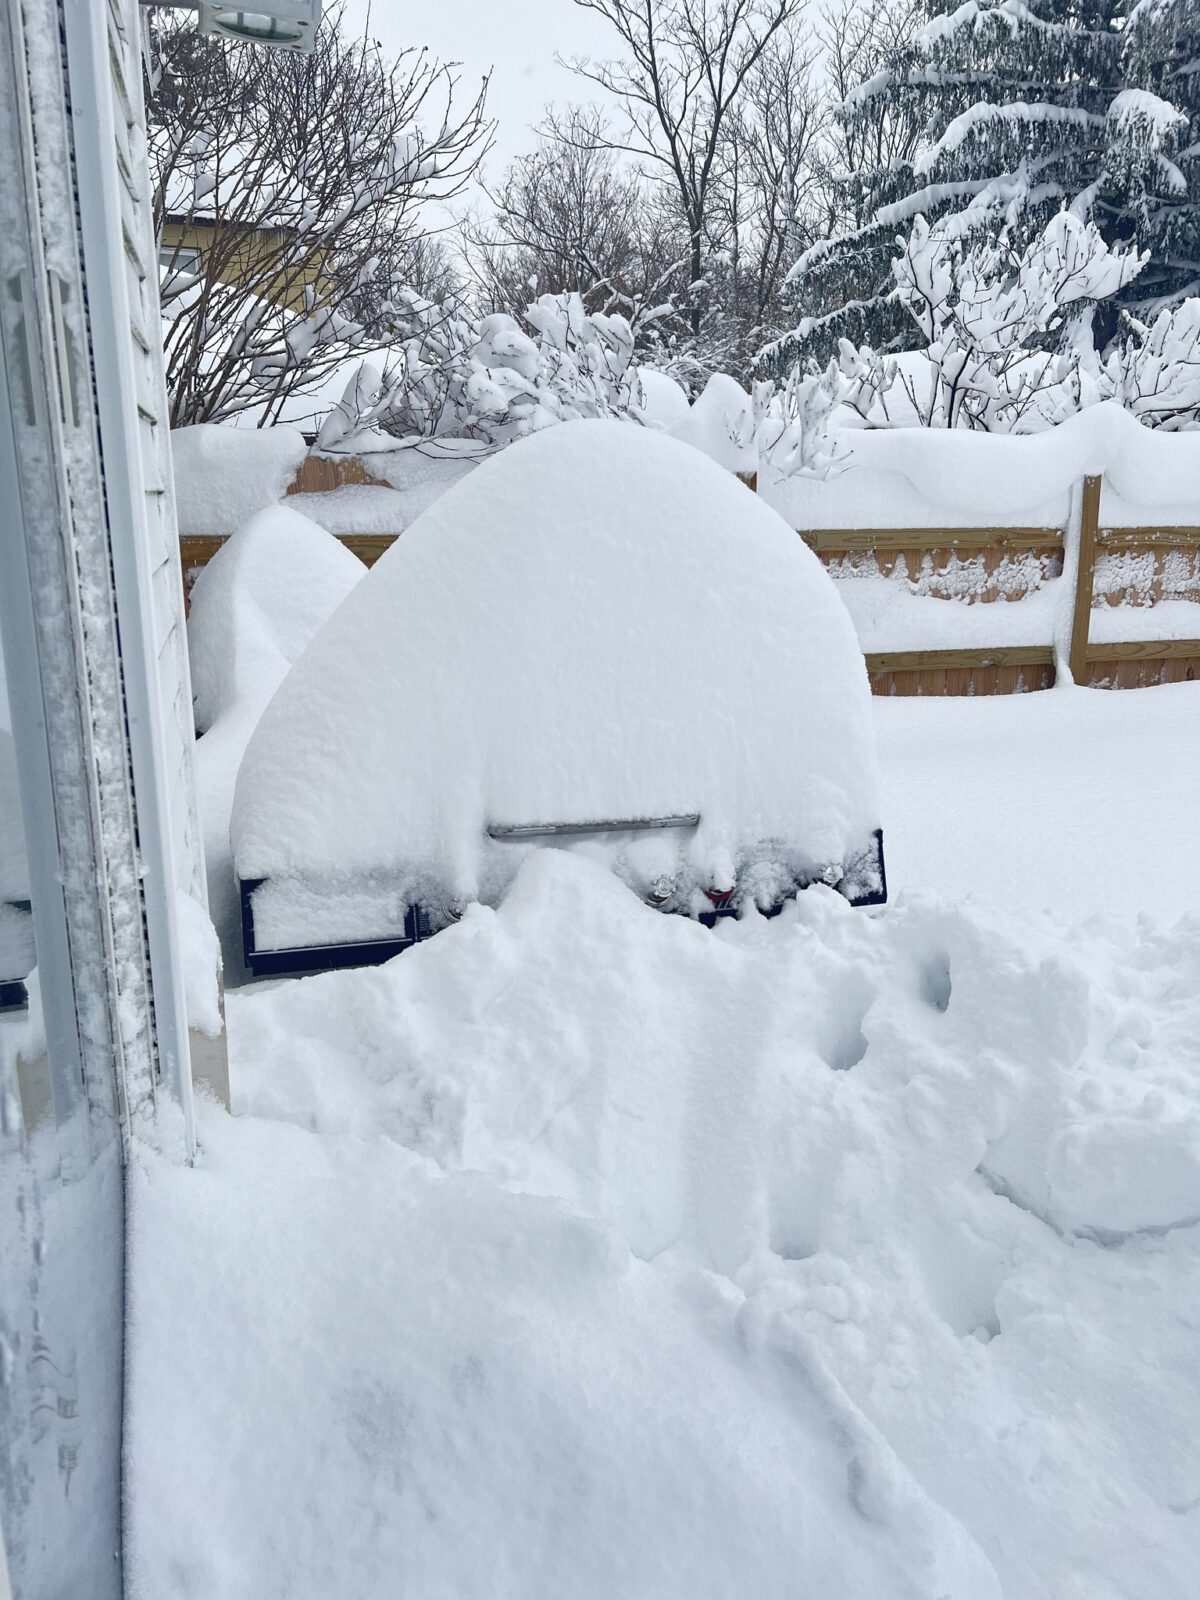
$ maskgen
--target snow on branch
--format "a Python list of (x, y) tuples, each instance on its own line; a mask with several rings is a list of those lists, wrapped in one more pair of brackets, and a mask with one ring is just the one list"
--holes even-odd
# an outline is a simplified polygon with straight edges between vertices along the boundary
[(978, 102), (951, 120), (940, 137), (931, 145), (917, 154), (913, 162), (914, 177), (924, 177), (933, 169), (941, 157), (959, 149), (966, 140), (983, 129), (1004, 124), (1059, 124), (1079, 128), (1100, 127), (1105, 122), (1103, 118), (1082, 108), (1043, 103), (1016, 101), (1000, 104)]
[(351, 380), (342, 399), (326, 419), (317, 441), (320, 449), (351, 454), (407, 446), (435, 453), (484, 455), (555, 422), (581, 417), (626, 416), (636, 420), (641, 408), (641, 387), (633, 361), (634, 337), (624, 317), (586, 312), (579, 294), (543, 295), (525, 311), (526, 333), (513, 317), (500, 313), (482, 315), (463, 304), (439, 305), (405, 290), (390, 311), (396, 332), (384, 369), (364, 362)]
[(1116, 294), (1140, 272), (1146, 257), (1107, 246), (1095, 226), (1062, 210), (1022, 252), (1009, 245), (1003, 231), (995, 241), (967, 243), (956, 228), (929, 224), (919, 216), (893, 267), (898, 298), (919, 331), (922, 348), (908, 355), (887, 357), (843, 343), (840, 366), (853, 385), (847, 402), (870, 424), (887, 426), (919, 424), (1010, 432), (1037, 431), (1106, 395), (1105, 379), (1089, 339), (1089, 307)]

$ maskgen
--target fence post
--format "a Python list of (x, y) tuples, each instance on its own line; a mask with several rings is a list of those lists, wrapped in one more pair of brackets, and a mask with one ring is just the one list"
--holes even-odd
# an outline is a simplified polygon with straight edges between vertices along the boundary
[(1082, 684), (1087, 670), (1087, 656), (1093, 595), (1096, 547), (1102, 479), (1099, 474), (1084, 477), (1082, 501), (1079, 548), (1069, 662), (1071, 674), (1076, 684)]

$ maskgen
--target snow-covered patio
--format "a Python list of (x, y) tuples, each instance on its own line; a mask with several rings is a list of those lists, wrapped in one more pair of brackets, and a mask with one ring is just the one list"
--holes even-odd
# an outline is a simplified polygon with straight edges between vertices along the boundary
[(130, 1557), (135, 1594), (204, 1600), (277, 1597), (781, 1597), (832, 1600), (1157, 1600), (1190, 1592), (1200, 1551), (1194, 1352), (1200, 1329), (1200, 1130), (1195, 1077), (1200, 1041), (1200, 869), (1188, 826), (1200, 771), (1200, 688), (1186, 684), (1122, 694), (1064, 689), (1006, 699), (876, 701), (893, 904), (869, 913), (815, 888), (772, 922), (753, 916), (713, 931), (650, 909), (598, 866), (561, 850), (534, 854), (499, 910), (473, 906), (462, 923), (384, 967), (248, 988), (227, 997), (236, 1117), (205, 1107), (194, 1171), (146, 1156), (133, 1176)]

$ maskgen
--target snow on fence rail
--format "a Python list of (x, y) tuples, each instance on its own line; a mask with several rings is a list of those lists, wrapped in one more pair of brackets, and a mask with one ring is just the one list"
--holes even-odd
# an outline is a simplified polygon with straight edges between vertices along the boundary
[[(1049, 433), (1020, 439), (918, 430), (860, 435), (844, 472), (827, 480), (757, 485), (830, 569), (855, 620), (875, 694), (954, 695), (1013, 693), (1051, 687), (1061, 661), (1080, 685), (1122, 688), (1195, 678), (1200, 669), (1200, 437), (1153, 434), (1114, 408), (1102, 405)], [(369, 566), (393, 543), (407, 519), (399, 518), (388, 531), (341, 531), (363, 495), (402, 504), (376, 461), (299, 455), (278, 488)], [(183, 534), (180, 553), (188, 584), (227, 538), (226, 533)]]
[[(1200, 637), (1115, 639), (1107, 626), (1101, 639), (1092, 639), (1093, 613), (1124, 606), (1143, 608), (1170, 601), (1200, 602), (1200, 525), (1100, 525), (1102, 477), (1097, 474), (1084, 477), (1080, 499), (1078, 562), (1075, 569), (1068, 662), (1075, 682), (1086, 686), (1124, 688), (1195, 678), (1200, 668)], [(800, 535), (835, 574), (852, 583), (851, 573), (869, 561), (882, 577), (923, 573), (927, 595), (960, 603), (1020, 603), (1035, 583), (1062, 575), (1068, 528), (1055, 526), (799, 529)], [(1050, 687), (1055, 682), (1055, 645), (1049, 634), (1044, 644), (1004, 644), (955, 648), (869, 650), (865, 653), (873, 690), (877, 694), (987, 694), (1020, 692)], [(954, 575), (964, 556), (980, 565), (984, 580), (969, 596), (955, 592)]]

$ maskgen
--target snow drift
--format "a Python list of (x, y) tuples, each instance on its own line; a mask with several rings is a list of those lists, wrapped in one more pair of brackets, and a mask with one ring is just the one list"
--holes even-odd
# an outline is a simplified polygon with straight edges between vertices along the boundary
[(876, 915), (817, 888), (769, 922), (752, 916), (711, 933), (643, 906), (606, 872), (564, 851), (530, 857), (501, 908), (473, 907), (459, 926), (384, 967), (243, 992), (228, 1001), (236, 1121), (210, 1113), (196, 1171), (153, 1162), (135, 1178), (131, 1572), (134, 1595), (249, 1600), (266, 1595), (605, 1600), (628, 1596), (774, 1600), (1181, 1600), (1192, 1593), (1200, 1542), (1195, 1361), (1200, 1163), (1197, 1064), (1200, 926), (1098, 922), (1071, 933), (1037, 914), (1008, 918), (923, 896)]
[(299, 430), (279, 426), (262, 429), (238, 428), (230, 425), (202, 424), (172, 430), (171, 443), (178, 521), (182, 533), (200, 535), (226, 535), (241, 527), (250, 517), (283, 499), (308, 450)]
[(196, 723), (201, 735), (196, 750), (197, 787), (204, 827), (210, 910), (222, 944), (227, 976), (236, 977), (240, 962), (240, 925), (229, 843), (229, 820), (236, 776), (245, 746), (266, 705), (316, 632), (365, 573), (365, 566), (335, 539), (291, 508), (279, 505), (256, 514), (228, 540), (199, 575), (193, 588), (188, 634)]

